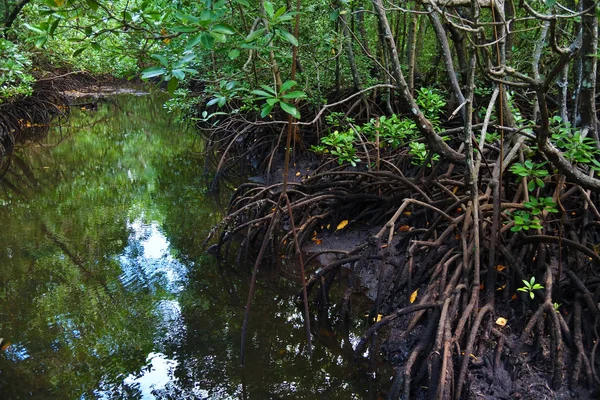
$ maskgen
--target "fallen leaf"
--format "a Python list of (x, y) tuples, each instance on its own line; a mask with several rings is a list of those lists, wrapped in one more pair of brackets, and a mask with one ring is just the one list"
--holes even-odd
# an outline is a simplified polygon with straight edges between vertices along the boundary
[(382, 314), (378, 314), (375, 320), (375, 322), (379, 322), (384, 316)]
[(327, 224), (326, 228), (329, 229), (330, 229), (330, 224)]
[(404, 215), (409, 216), (411, 215), (411, 212), (409, 211), (407, 211), (403, 213)]
[(381, 244), (381, 249), (384, 249), (388, 247), (388, 245), (387, 244), (383, 244), (382, 246)]
[(313, 238), (312, 241), (317, 245), (321, 245), (322, 243), (322, 239), (317, 238)]
[(506, 325), (507, 321), (505, 318), (501, 317), (499, 317), (496, 321), (495, 323), (499, 326), (504, 327)]
[(469, 356), (476, 360), (478, 360), (478, 358), (473, 354), (469, 354)]
[(458, 186), (454, 186), (456, 187), (453, 187), (452, 192), (453, 194), (457, 194), (456, 193), (458, 189)]
[(317, 236), (317, 232), (315, 231), (313, 231), (312, 237), (316, 237)]
[(504, 284), (504, 285), (496, 289), (497, 291), (501, 291), (506, 288), (506, 284)]
[(517, 295), (515, 294), (514, 293), (511, 297), (511, 300), (516, 300), (517, 299)]
[(336, 231), (342, 229), (348, 225), (348, 220), (345, 220), (341, 221), (338, 225), (336, 229)]
[(484, 290), (485, 287), (483, 283), (482, 282), (479, 286), (479, 288), (480, 290)]
[(406, 232), (410, 230), (410, 226), (407, 225), (403, 225), (399, 227), (398, 231), (401, 232)]
[(506, 266), (502, 265), (497, 265), (496, 268), (497, 271), (502, 271), (507, 268)]
[(296, 176), (300, 176), (301, 174), (302, 173), (298, 172), (297, 171)]
[(418, 289), (414, 291), (411, 295), (409, 299), (409, 300), (411, 304), (416, 300), (418, 292)]

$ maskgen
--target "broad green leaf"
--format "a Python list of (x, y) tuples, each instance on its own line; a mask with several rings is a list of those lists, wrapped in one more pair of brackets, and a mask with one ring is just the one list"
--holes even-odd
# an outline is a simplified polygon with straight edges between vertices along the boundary
[(251, 93), (252, 94), (263, 97), (267, 98), (271, 98), (274, 97), (273, 94), (265, 92), (266, 91), (258, 90), (252, 90)]
[(286, 10), (286, 8), (287, 7), (283, 6), (276, 11), (274, 15), (275, 19), (276, 19), (284, 14)]
[(163, 75), (167, 72), (165, 68), (157, 67), (151, 67), (142, 71), (142, 79), (146, 79)]
[(172, 31), (182, 33), (188, 33), (195, 32), (199, 29), (197, 27), (189, 26), (176, 26), (171, 29)]
[(150, 56), (160, 62), (160, 64), (164, 66), (165, 67), (167, 67), (169, 63), (168, 62), (167, 58), (161, 55), (157, 54), (154, 54)]
[(240, 56), (240, 51), (237, 49), (233, 49), (228, 52), (228, 56), (232, 61)]
[(78, 49), (73, 52), (72, 57), (76, 57), (84, 51), (87, 47), (88, 46), (83, 46), (85, 47), (82, 47)]
[(223, 107), (226, 103), (226, 97), (220, 97), (218, 101), (218, 105), (219, 107)]
[(279, 99), (272, 97), (266, 99), (266, 103), (272, 106), (274, 106), (278, 101), (279, 103)]
[(60, 20), (58, 19), (56, 19), (51, 25), (48, 31), (48, 33), (52, 38), (54, 35), (54, 33), (56, 29), (58, 26)]
[(190, 50), (191, 49), (195, 46), (201, 42), (202, 36), (204, 33), (204, 32), (195, 36), (188, 42), (186, 46), (186, 50)]
[(297, 45), (299, 44), (297, 40), (291, 33), (286, 30), (281, 29), (277, 29), (276, 32), (277, 36), (278, 36), (295, 46), (299, 46)]
[(245, 40), (246, 42), (250, 42), (258, 38), (259, 37), (263, 36), (266, 31), (266, 28), (261, 28), (252, 32), (247, 36)]
[(274, 8), (272, 3), (268, 1), (264, 1), (264, 8), (268, 18), (271, 19), (273, 19), (274, 15)]
[(207, 49), (209, 50), (213, 48), (214, 42), (214, 38), (209, 34), (205, 32), (204, 32), (199, 36), (201, 36), (200, 40), (201, 40), (202, 45)]
[(221, 43), (226, 43), (227, 40), (225, 35), (218, 32), (210, 31), (210, 35), (217, 41)]
[(204, 10), (203, 10), (200, 16), (200, 20), (203, 21), (210, 21), (212, 18), (212, 13), (210, 9), (206, 9)]
[(293, 116), (294, 118), (299, 119), (300, 119), (300, 114), (297, 108), (292, 105), (282, 101), (280, 104), (281, 108), (287, 113)]
[(235, 2), (246, 7), (249, 7), (250, 5), (247, 0), (235, 0)]
[(288, 80), (282, 84), (280, 91), (283, 92), (284, 92), (290, 89), (297, 84), (296, 82), (292, 80)]
[(35, 47), (39, 48), (43, 47), (43, 46), (46, 42), (48, 37), (44, 36), (36, 39), (35, 43)]
[(232, 35), (236, 32), (235, 31), (232, 27), (225, 24), (218, 24), (211, 28), (212, 33), (213, 32), (217, 32), (226, 35)]
[(173, 94), (173, 93), (177, 88), (179, 84), (178, 80), (175, 78), (173, 77), (168, 81), (167, 88), (169, 92), (169, 93)]
[(267, 116), (271, 111), (273, 107), (273, 106), (266, 104), (265, 104), (261, 110), (261, 112), (260, 116), (263, 118)]
[(273, 94), (271, 95), (277, 97), (277, 92), (272, 88), (269, 86), (263, 84), (259, 85), (266, 91)]
[(86, 2), (88, 6), (91, 10), (95, 12), (99, 7), (98, 3), (94, 0), (86, 0)]
[(46, 30), (40, 29), (39, 27), (24, 23), (23, 26), (24, 26), (28, 29), (36, 33), (44, 35), (46, 34)]
[(180, 81), (184, 80), (185, 79), (185, 75), (183, 71), (179, 69), (173, 69), (172, 72), (173, 76), (179, 80)]
[(287, 93), (286, 94), (282, 96), (282, 98), (287, 99), (295, 99), (299, 98), (306, 97), (306, 95), (304, 92), (300, 91), (295, 91)]

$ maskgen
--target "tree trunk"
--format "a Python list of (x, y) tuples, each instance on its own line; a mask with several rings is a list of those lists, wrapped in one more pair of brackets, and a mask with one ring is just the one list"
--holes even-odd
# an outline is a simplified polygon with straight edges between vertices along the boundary
[(582, 23), (583, 39), (581, 51), (582, 61), (582, 79), (580, 97), (581, 127), (582, 136), (590, 135), (596, 140), (598, 140), (596, 109), (595, 99), (597, 63), (596, 59), (598, 34), (598, 23), (593, 0), (582, 0), (581, 5), (583, 10), (591, 8), (591, 10), (584, 14), (581, 19)]

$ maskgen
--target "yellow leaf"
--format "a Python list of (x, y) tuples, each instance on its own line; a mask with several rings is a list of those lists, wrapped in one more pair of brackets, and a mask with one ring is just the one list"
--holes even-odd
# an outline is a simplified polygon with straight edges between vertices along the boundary
[(502, 327), (504, 327), (506, 325), (507, 321), (505, 318), (500, 317), (496, 320), (496, 324)]
[(497, 291), (501, 291), (506, 288), (506, 284), (504, 284), (504, 285), (496, 289)]
[(501, 265), (497, 265), (496, 268), (497, 271), (502, 271), (507, 268), (505, 267), (507, 266)]
[(341, 221), (338, 225), (336, 229), (336, 231), (342, 229), (348, 225), (348, 220), (345, 220)]
[(407, 211), (403, 213), (404, 215), (409, 216), (411, 215), (411, 212)]
[(470, 354), (468, 355), (477, 361), (478, 359), (474, 354)]
[(330, 229), (330, 224), (327, 224), (326, 228), (329, 229)]
[(411, 295), (409, 299), (409, 300), (411, 304), (416, 300), (418, 292), (418, 289), (414, 291)]
[(384, 316), (382, 314), (378, 314), (376, 318), (376, 321), (374, 322), (379, 322)]
[(298, 172), (294, 175), (299, 176), (302, 174), (299, 172)]
[(401, 232), (408, 232), (410, 230), (410, 226), (408, 225), (403, 225), (399, 227), (398, 231)]
[(458, 189), (458, 186), (454, 186), (456, 187), (453, 187), (452, 192), (453, 194), (457, 194), (456, 193)]

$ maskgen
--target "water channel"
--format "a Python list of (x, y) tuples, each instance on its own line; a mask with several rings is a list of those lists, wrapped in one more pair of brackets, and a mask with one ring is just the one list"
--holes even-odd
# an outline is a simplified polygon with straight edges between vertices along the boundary
[(343, 357), (317, 341), (312, 358), (307, 357), (302, 316), (292, 298), (298, 288), (275, 276), (262, 276), (250, 321), (246, 369), (239, 367), (239, 344), (249, 277), (248, 269), (218, 264), (201, 246), (211, 227), (220, 220), (228, 194), (225, 190), (219, 199), (206, 194), (203, 182), (204, 166), (200, 154), (202, 144), (197, 135), (164, 109), (165, 95), (156, 93), (142, 96), (118, 95), (100, 103), (96, 110), (74, 108), (68, 121), (53, 126), (45, 138), (16, 149), (9, 172), (0, 187), (0, 336), (4, 341), (0, 355), (0, 399), (238, 399), (347, 399), (372, 397)]

